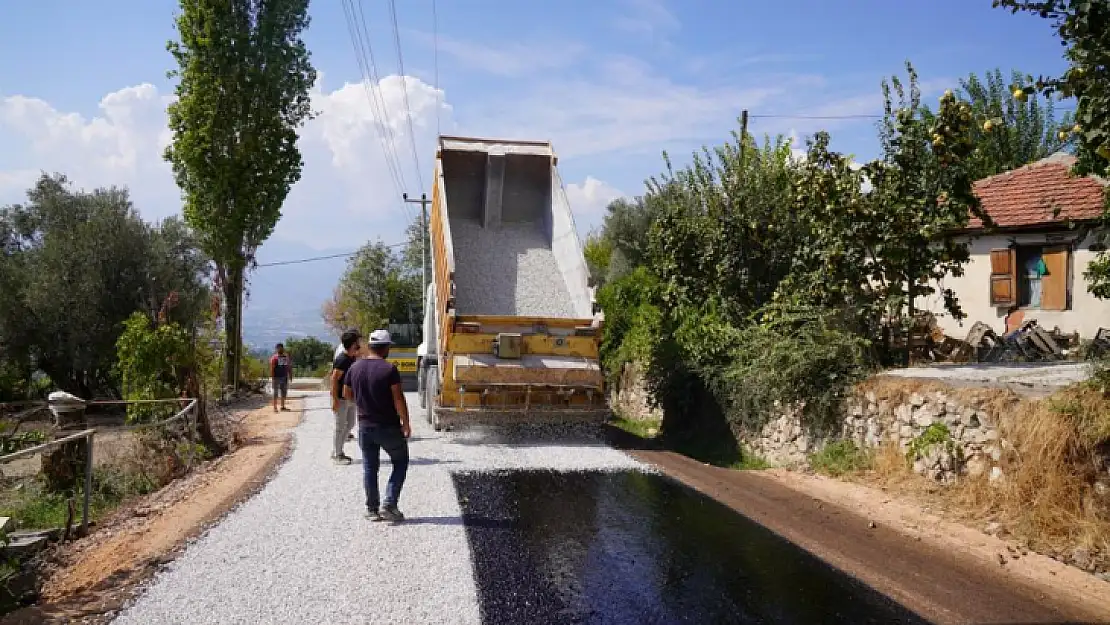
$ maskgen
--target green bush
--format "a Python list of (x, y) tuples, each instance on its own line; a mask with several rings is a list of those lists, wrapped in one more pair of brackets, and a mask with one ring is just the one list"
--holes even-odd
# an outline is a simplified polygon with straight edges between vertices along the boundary
[[(68, 512), (68, 496), (64, 493), (48, 491), (42, 481), (35, 481), (23, 488), (9, 490), (0, 502), (0, 515), (9, 516), (23, 529), (46, 529), (64, 526)], [(132, 497), (148, 494), (158, 488), (158, 484), (147, 475), (114, 468), (94, 469), (93, 484), (90, 499), (90, 516), (94, 519), (101, 518)], [(83, 481), (73, 496), (76, 509), (75, 524), (79, 522), (83, 495)]]
[(871, 463), (871, 457), (869, 453), (861, 449), (852, 440), (839, 440), (828, 444), (819, 451), (809, 456), (809, 464), (817, 472), (833, 477), (837, 477), (862, 471), (868, 468)]
[[(140, 312), (134, 312), (124, 323), (124, 330), (117, 341), (117, 361), (116, 370), (120, 378), (124, 400), (172, 399), (180, 396), (182, 385), (182, 372), (193, 362), (188, 335), (182, 327), (175, 323), (163, 323), (155, 327), (148, 316)], [(161, 403), (149, 404), (132, 404), (127, 406), (128, 422), (152, 421), (170, 416), (169, 405)]]
[(957, 446), (948, 427), (943, 423), (932, 423), (923, 432), (911, 441), (906, 452), (907, 461), (911, 462), (931, 449), (939, 445), (951, 453), (959, 453), (962, 449)]
[(724, 364), (704, 370), (709, 387), (723, 407), (734, 428), (749, 432), (758, 431), (769, 417), (784, 406), (801, 407), (803, 425), (812, 432), (827, 433), (836, 427), (841, 402), (848, 389), (865, 375), (868, 369), (866, 356), (867, 342), (845, 327), (836, 313), (821, 309), (787, 308), (774, 304), (761, 310), (748, 325), (740, 329), (717, 330), (715, 340), (728, 340), (729, 352), (719, 357)]
[(662, 314), (657, 304), (659, 284), (658, 279), (646, 268), (640, 267), (628, 275), (605, 285), (597, 294), (597, 300), (605, 314), (601, 347), (601, 359), (607, 375), (611, 383), (619, 379), (624, 363), (635, 362), (649, 364), (656, 345), (661, 338), (662, 324)]

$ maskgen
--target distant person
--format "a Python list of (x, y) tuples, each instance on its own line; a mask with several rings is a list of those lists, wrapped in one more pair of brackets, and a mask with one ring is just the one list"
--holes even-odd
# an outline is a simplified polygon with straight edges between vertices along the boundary
[(338, 355), (334, 360), (331, 375), (332, 410), (335, 416), (335, 429), (332, 458), (337, 464), (348, 465), (352, 463), (352, 459), (344, 453), (344, 446), (355, 424), (356, 411), (354, 402), (343, 398), (343, 389), (347, 372), (359, 357), (361, 349), (361, 338), (357, 331), (352, 330), (343, 333), (340, 346), (344, 351), (337, 351)]
[[(355, 400), (359, 429), (359, 443), (363, 458), (367, 515), (371, 520), (402, 521), (404, 517), (397, 505), (406, 476), (409, 462), (408, 439), (411, 434), (410, 420), (398, 370), (395, 365), (387, 361), (392, 340), (388, 331), (380, 329), (370, 333), (368, 356), (355, 362), (348, 370), (344, 387), (344, 398)], [(378, 475), (381, 449), (389, 456), (392, 468), (383, 498), (379, 496)]]
[(286, 353), (282, 343), (278, 343), (270, 360), (270, 373), (273, 391), (273, 408), (276, 413), (279, 409), (279, 394), (280, 396), (280, 411), (288, 411), (286, 404), (289, 382), (292, 370), (290, 355)]

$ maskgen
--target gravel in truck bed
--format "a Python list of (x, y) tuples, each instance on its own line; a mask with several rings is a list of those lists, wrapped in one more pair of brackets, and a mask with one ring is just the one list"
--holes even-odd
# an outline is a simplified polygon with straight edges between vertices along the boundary
[(450, 224), (455, 260), (456, 306), (460, 314), (530, 316), (565, 318), (574, 317), (569, 290), (545, 235), (539, 224), (504, 224), (495, 228), (484, 228), (476, 222), (455, 219)]
[[(527, 436), (502, 435), (481, 431), (450, 434), (433, 432), (409, 394), (414, 433), (410, 443), (410, 468), (399, 505), (408, 520), (396, 526), (365, 520), (361, 457), (354, 442), (345, 448), (356, 464), (336, 467), (329, 458), (334, 422), (325, 395), (309, 397), (304, 421), (295, 429), (295, 448), (289, 460), (265, 488), (185, 550), (115, 622), (124, 625), (170, 624), (391, 623), (477, 625), (481, 619), (468, 542), (451, 473), (513, 469), (598, 470), (646, 469), (640, 463), (573, 428), (548, 428)], [(383, 484), (391, 467), (383, 453), (381, 480)]]

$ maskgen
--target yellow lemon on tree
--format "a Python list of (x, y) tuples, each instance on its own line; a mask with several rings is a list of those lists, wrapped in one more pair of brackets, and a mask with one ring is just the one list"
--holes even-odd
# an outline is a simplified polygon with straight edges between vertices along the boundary
[(1013, 97), (1020, 102), (1026, 101), (1027, 95), (1024, 90), (1019, 88), (1013, 91)]
[(992, 121), (991, 120), (987, 120), (983, 125), (983, 130), (989, 132), (993, 129), (994, 126)]

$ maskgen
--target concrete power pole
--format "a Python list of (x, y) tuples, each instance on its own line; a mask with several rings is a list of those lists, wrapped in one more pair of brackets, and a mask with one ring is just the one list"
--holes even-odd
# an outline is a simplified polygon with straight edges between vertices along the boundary
[(420, 200), (409, 199), (407, 193), (403, 193), (403, 199), (405, 203), (421, 204), (420, 222), (421, 226), (422, 279), (422, 285), (421, 298), (425, 298), (427, 293), (428, 279), (428, 253), (427, 244), (429, 236), (427, 225), (427, 206), (429, 202), (427, 198), (426, 194), (422, 194)]

